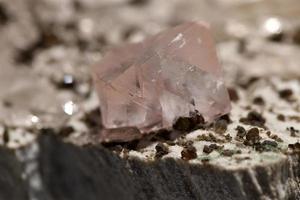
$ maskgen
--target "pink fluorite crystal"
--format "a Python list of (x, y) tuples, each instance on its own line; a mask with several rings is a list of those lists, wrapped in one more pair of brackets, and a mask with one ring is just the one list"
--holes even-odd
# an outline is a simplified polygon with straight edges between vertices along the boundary
[(189, 116), (191, 112), (198, 112), (203, 115), (206, 121), (211, 121), (221, 115), (228, 113), (231, 109), (229, 97), (222, 78), (222, 69), (218, 62), (213, 40), (212, 36), (207, 25), (199, 22), (190, 22), (162, 32), (139, 43), (125, 45), (110, 51), (94, 69), (94, 80), (100, 100), (103, 125), (107, 128), (132, 127), (137, 127), (144, 132), (158, 128), (164, 128), (171, 127), (175, 119), (182, 116)]

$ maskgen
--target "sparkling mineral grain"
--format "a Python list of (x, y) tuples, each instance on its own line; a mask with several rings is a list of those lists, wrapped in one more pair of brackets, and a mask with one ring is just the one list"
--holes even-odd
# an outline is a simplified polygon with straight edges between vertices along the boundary
[(218, 61), (211, 32), (205, 23), (195, 22), (189, 22), (162, 32), (149, 38), (142, 42), (124, 45), (118, 48), (113, 49), (105, 55), (100, 64), (95, 66), (93, 76), (99, 97), (103, 123), (106, 128), (135, 127), (139, 128), (142, 132), (162, 128), (166, 128), (171, 127), (175, 120), (180, 117), (189, 117), (191, 113), (198, 112), (209, 122), (221, 115), (228, 113), (231, 109), (229, 96), (222, 77), (222, 69)]

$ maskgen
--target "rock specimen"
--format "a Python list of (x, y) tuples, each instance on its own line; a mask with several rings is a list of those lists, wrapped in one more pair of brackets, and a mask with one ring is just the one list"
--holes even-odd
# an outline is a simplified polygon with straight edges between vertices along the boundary
[[(284, 32), (284, 40), (275, 42), (255, 37), (255, 33), (238, 41), (221, 42), (218, 46), (222, 62), (226, 71), (226, 82), (231, 89), (232, 109), (229, 115), (223, 116), (210, 126), (201, 126), (202, 118), (180, 117), (173, 126), (175, 131), (166, 130), (150, 133), (146, 136), (141, 135), (137, 128), (126, 129), (131, 135), (119, 128), (108, 133), (113, 142), (106, 144), (98, 144), (99, 131), (102, 127), (97, 97), (89, 87), (89, 77), (84, 78), (90, 64), (87, 58), (96, 59), (103, 49), (110, 45), (132, 40), (144, 32), (150, 33), (160, 28), (192, 18), (190, 14), (196, 13), (199, 18), (213, 20), (211, 14), (222, 18), (222, 25), (227, 25), (225, 16), (205, 5), (212, 2), (198, 0), (184, 1), (179, 0), (167, 1), (108, 0), (98, 1), (74, 0), (1, 0), (0, 5), (0, 60), (1, 64), (0, 83), (0, 133), (0, 200), (97, 200), (101, 199), (110, 200), (156, 199), (161, 200), (192, 200), (196, 199), (215, 200), (288, 200), (300, 200), (300, 88), (299, 79), (300, 47), (289, 43), (296, 37), (289, 39), (289, 33)], [(246, 16), (254, 20), (266, 9), (277, 14), (287, 11), (293, 20), (299, 19), (299, 8), (297, 0), (275, 1), (262, 0), (255, 2), (237, 0), (233, 1), (217, 1), (212, 5), (217, 9), (219, 2), (227, 7), (234, 16)], [(17, 111), (28, 110), (24, 115), (25, 123), (20, 123)], [(67, 113), (60, 116), (51, 108), (65, 109)], [(157, 43), (156, 36), (148, 41), (149, 49)], [(27, 87), (32, 85), (42, 88), (41, 93)], [(65, 75), (74, 77), (75, 82), (64, 81)], [(74, 114), (65, 116), (73, 110), (73, 101), (78, 109)], [(186, 28), (182, 33), (183, 37), (189, 32), (190, 28)], [(56, 99), (62, 101), (56, 108)], [(123, 139), (120, 143), (117, 139), (121, 134)], [(148, 2), (139, 5), (132, 2)], [(178, 40), (171, 45), (182, 42)], [(34, 107), (26, 107), (29, 103)], [(257, 28), (251, 26), (257, 33)], [(195, 119), (198, 123), (194, 127)], [(137, 50), (138, 55), (143, 54)]]
[(156, 128), (170, 128), (176, 118), (183, 116), (188, 117), (191, 113), (196, 112), (202, 114), (206, 121), (211, 121), (221, 115), (228, 113), (230, 109), (230, 103), (228, 94), (223, 82), (222, 75), (222, 69), (218, 62), (212, 37), (208, 25), (198, 22), (190, 22), (178, 26), (160, 33), (140, 43), (128, 44), (118, 48), (114, 49), (103, 58), (100, 64), (95, 67), (94, 74), (94, 78), (101, 104), (102, 118), (103, 124), (108, 128), (114, 128), (135, 126), (144, 131), (152, 130)]

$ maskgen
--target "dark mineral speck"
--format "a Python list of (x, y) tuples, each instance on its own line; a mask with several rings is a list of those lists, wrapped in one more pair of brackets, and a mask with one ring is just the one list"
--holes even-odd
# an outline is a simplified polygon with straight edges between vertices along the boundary
[(137, 6), (142, 6), (146, 5), (149, 1), (150, 0), (130, 0), (129, 3), (130, 5)]
[(298, 142), (297, 142), (293, 144), (289, 144), (288, 147), (293, 150), (293, 152), (299, 153), (300, 151), (300, 143)]
[(156, 151), (155, 158), (158, 159), (169, 153), (169, 150), (167, 146), (162, 143), (158, 143), (155, 147)]
[(252, 76), (254, 77), (250, 77), (246, 82), (243, 82), (239, 83), (239, 86), (244, 89), (250, 88), (249, 87), (260, 79), (260, 77)]
[(0, 3), (0, 25), (5, 25), (9, 20), (9, 15), (4, 4), (1, 2)]
[(129, 27), (125, 30), (124, 31), (122, 36), (125, 41), (127, 40), (138, 31), (138, 28), (136, 27)]
[(84, 121), (86, 125), (90, 128), (97, 128), (101, 127), (101, 117), (100, 110), (97, 108), (89, 112), (85, 114), (85, 115), (82, 120)]
[(4, 127), (3, 138), (4, 145), (5, 143), (6, 145), (9, 141), (10, 137), (9, 136), (9, 132), (7, 127)]
[(293, 42), (298, 45), (300, 45), (300, 27), (298, 27), (295, 32), (293, 38)]
[(278, 142), (283, 142), (283, 141), (279, 136), (275, 134), (271, 134), (270, 136), (269, 134), (269, 138), (270, 138)]
[(228, 124), (232, 123), (232, 121), (229, 115), (230, 114), (225, 114), (227, 115), (222, 115), (219, 119), (225, 120)]
[(153, 138), (152, 136), (151, 141), (165, 141), (171, 144), (172, 143), (173, 143), (175, 142), (171, 140), (175, 138), (172, 138), (172, 132), (166, 129), (161, 129), (159, 130), (158, 131), (153, 133)]
[(216, 142), (218, 141), (215, 135), (211, 133), (209, 133), (207, 137), (207, 140), (205, 141)]
[(173, 126), (173, 129), (180, 131), (188, 131), (192, 129), (193, 125), (193, 123), (189, 117), (179, 117), (176, 121)]
[(278, 120), (281, 121), (285, 121), (285, 116), (282, 114), (278, 114), (277, 117)]
[(7, 100), (3, 100), (2, 104), (4, 105), (2, 106), (9, 108), (13, 107), (13, 103), (11, 101)]
[(262, 105), (260, 106), (265, 105), (265, 102), (263, 98), (259, 96), (260, 97), (256, 97), (253, 99), (253, 103), (257, 105)]
[(74, 10), (79, 11), (81, 11), (83, 7), (81, 2), (79, 1), (81, 0), (74, 0), (73, 2), (73, 6)]
[(202, 158), (201, 160), (203, 164), (208, 164), (210, 160), (209, 158)]
[(247, 51), (247, 43), (248, 43), (246, 39), (244, 38), (240, 39), (238, 41), (238, 49), (237, 49), (239, 53), (243, 54), (244, 53)]
[(251, 128), (246, 134), (246, 140), (245, 142), (250, 145), (251, 145), (255, 143), (259, 142), (260, 138), (259, 133), (259, 129), (257, 128)]
[(292, 137), (296, 137), (297, 135), (298, 132), (299, 134), (299, 130), (298, 130), (293, 127), (286, 128), (288, 129), (286, 130), (290, 131), (290, 136)]
[(31, 63), (37, 51), (42, 49), (49, 48), (54, 45), (60, 44), (63, 42), (52, 32), (54, 31), (48, 30), (49, 31), (44, 30), (40, 35), (40, 36), (35, 42), (31, 44), (27, 47), (23, 49), (19, 49), (16, 54), (15, 56), (15, 60), (17, 63), (24, 64), (28, 67)]
[(193, 124), (193, 126), (203, 126), (205, 124), (205, 120), (203, 116), (197, 112), (192, 112), (191, 114), (190, 112), (190, 117)]
[(181, 152), (181, 157), (182, 159), (188, 161), (186, 160), (191, 160), (197, 158), (197, 151), (195, 147), (191, 145), (188, 146), (183, 148), (183, 150)]
[(210, 135), (204, 134), (200, 134), (202, 135), (198, 135), (197, 138), (198, 141), (205, 141), (212, 142), (216, 142), (216, 140), (215, 135), (214, 137), (211, 133)]
[(225, 138), (227, 142), (231, 142), (232, 140), (232, 138), (230, 134), (226, 134), (225, 137)]
[(241, 126), (237, 126), (235, 130), (237, 130), (237, 137), (244, 138), (242, 137), (246, 136), (246, 132), (245, 128)]
[(209, 154), (215, 149), (212, 148), (208, 145), (204, 145), (203, 150), (204, 153)]
[(179, 141), (178, 139), (177, 145), (184, 147), (192, 146), (194, 142), (190, 140), (180, 139)]
[(290, 89), (282, 89), (284, 90), (280, 90), (279, 93), (280, 98), (287, 100), (289, 100), (289, 97), (290, 99), (293, 94), (293, 91)]
[(248, 113), (247, 117), (243, 118), (240, 119), (240, 122), (248, 125), (259, 126), (257, 127), (265, 128), (264, 123), (265, 125), (266, 120), (261, 114), (255, 111), (252, 111)]
[(203, 150), (204, 153), (209, 154), (213, 151), (216, 150), (222, 149), (223, 147), (224, 146), (220, 146), (216, 144), (212, 144), (208, 145), (204, 145)]
[(221, 134), (225, 133), (226, 129), (227, 131), (227, 125), (228, 127), (227, 121), (222, 119), (217, 120), (214, 124), (214, 129), (216, 133)]
[(239, 96), (236, 90), (237, 89), (232, 88), (228, 88), (228, 90), (229, 96), (231, 101), (236, 102), (239, 100)]
[(277, 149), (277, 147), (278, 145), (276, 141), (268, 140), (266, 140), (261, 143), (259, 142), (254, 144), (254, 149), (259, 152), (261, 152), (276, 151)]
[(277, 33), (274, 33), (268, 36), (268, 40), (272, 41), (273, 42), (282, 42), (284, 40), (285, 36), (284, 32), (282, 31), (281, 31)]
[(173, 129), (176, 130), (186, 132), (190, 131), (194, 129), (196, 129), (203, 128), (205, 121), (202, 115), (201, 115), (196, 112), (192, 112), (194, 113), (190, 113), (190, 117), (179, 117), (175, 122), (173, 125)]
[[(288, 116), (288, 119), (291, 120), (295, 121), (300, 123), (300, 116), (296, 116), (292, 115), (294, 116)], [(299, 107), (299, 109), (300, 109), (300, 108)]]
[(262, 142), (262, 145), (266, 146), (266, 145), (274, 147), (277, 147), (278, 145), (279, 144), (275, 141), (270, 140), (266, 140)]
[(62, 137), (67, 137), (68, 136), (75, 131), (73, 127), (71, 126), (66, 126), (62, 127), (59, 131), (59, 135)]
[(238, 153), (238, 154), (242, 152), (239, 151), (227, 149), (225, 149), (221, 151), (221, 155), (228, 157), (234, 156), (233, 155)]

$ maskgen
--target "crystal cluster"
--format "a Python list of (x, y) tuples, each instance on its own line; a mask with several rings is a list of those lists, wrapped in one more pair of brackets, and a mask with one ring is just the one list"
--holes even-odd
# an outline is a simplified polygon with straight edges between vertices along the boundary
[(159, 128), (166, 128), (171, 127), (175, 120), (179, 117), (187, 117), (192, 113), (198, 112), (203, 115), (206, 121), (211, 121), (221, 115), (228, 113), (231, 109), (229, 97), (222, 78), (222, 69), (218, 61), (211, 32), (205, 23), (197, 22), (189, 22), (162, 32), (139, 43), (127, 44), (111, 50), (94, 69), (93, 77), (99, 97), (103, 123), (106, 128), (136, 127), (143, 131), (153, 130)]

